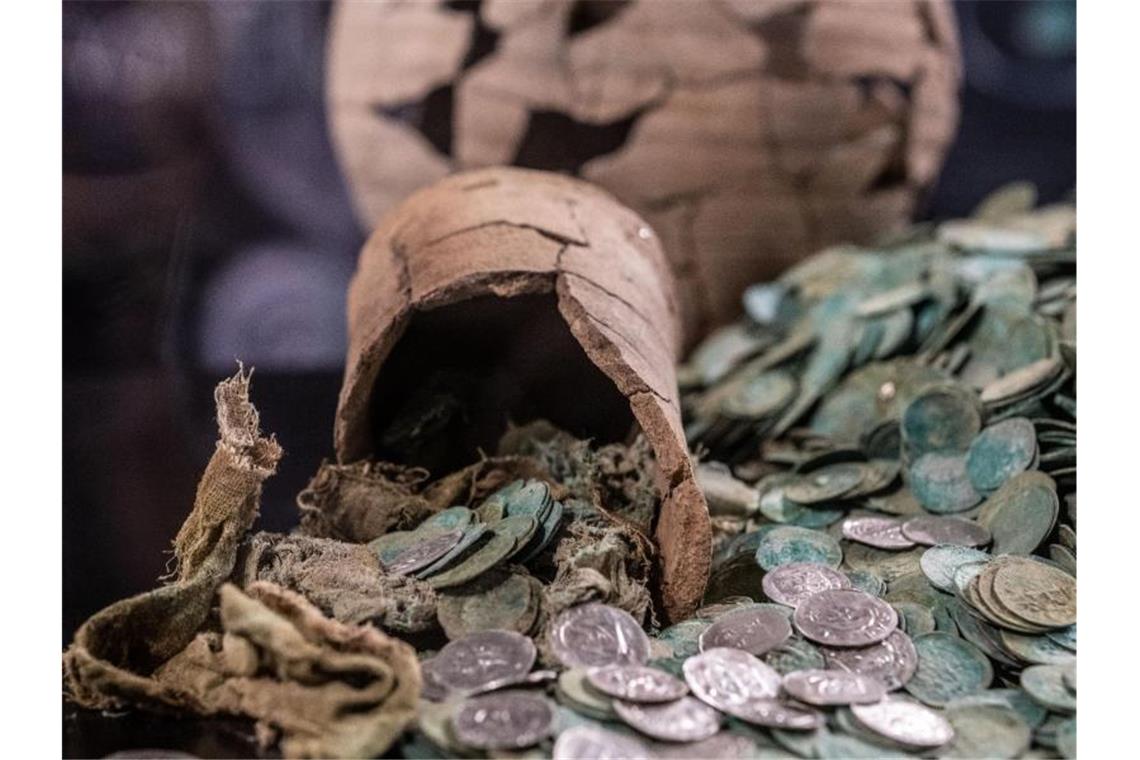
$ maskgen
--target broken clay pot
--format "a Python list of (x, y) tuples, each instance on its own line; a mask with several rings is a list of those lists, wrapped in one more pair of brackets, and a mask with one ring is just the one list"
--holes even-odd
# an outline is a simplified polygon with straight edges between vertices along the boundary
[[(369, 458), (403, 458), (407, 464), (444, 468), (472, 461), (493, 448), (508, 423), (546, 418), (571, 432), (601, 442), (623, 439), (639, 427), (654, 450), (662, 503), (655, 524), (658, 599), (667, 618), (677, 621), (691, 613), (702, 599), (711, 560), (711, 535), (706, 502), (697, 486), (682, 427), (674, 367), (680, 344), (680, 324), (672, 274), (654, 232), (642, 219), (600, 189), (562, 175), (498, 167), (456, 174), (414, 194), (387, 215), (363, 248), (349, 294), (349, 353), (335, 423), (335, 448), (342, 463)], [(436, 403), (430, 391), (444, 382), (448, 403)], [(416, 406), (421, 396), (430, 399), (421, 416)], [(413, 431), (416, 435), (402, 439), (392, 431)], [(427, 437), (428, 446), (408, 445)]]

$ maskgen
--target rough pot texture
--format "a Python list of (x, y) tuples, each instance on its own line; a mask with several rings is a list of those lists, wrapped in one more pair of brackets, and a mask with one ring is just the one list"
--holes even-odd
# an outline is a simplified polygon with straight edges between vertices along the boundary
[[(454, 363), (456, 352), (467, 351), (476, 411), (489, 426), (485, 438), (464, 442), (472, 461), (503, 431), (508, 420), (525, 423), (524, 416), (547, 417), (572, 428), (584, 418), (600, 429), (635, 421), (654, 450), (662, 503), (655, 525), (659, 600), (668, 619), (682, 619), (698, 606), (707, 581), (711, 557), (711, 535), (706, 504), (696, 484), (683, 432), (674, 369), (681, 338), (672, 274), (653, 231), (642, 219), (596, 187), (559, 175), (503, 167), (458, 174), (416, 193), (386, 216), (363, 249), (349, 293), (349, 353), (335, 424), (336, 453), (343, 463), (375, 456), (381, 444), (377, 426), (441, 364)], [(611, 435), (579, 430), (603, 440)], [(391, 378), (406, 374), (404, 385)], [(480, 428), (472, 421), (461, 430)]]
[(959, 64), (956, 28), (949, 0), (846, 1), (842, 0), (661, 0), (484, 0), (479, 3), (339, 3), (330, 26), (328, 96), (333, 142), (366, 230), (407, 194), (457, 170), (504, 164), (576, 174), (609, 190), (656, 228), (675, 273), (686, 343), (738, 314), (741, 291), (832, 242), (863, 242), (905, 224), (941, 166), (957, 125)]

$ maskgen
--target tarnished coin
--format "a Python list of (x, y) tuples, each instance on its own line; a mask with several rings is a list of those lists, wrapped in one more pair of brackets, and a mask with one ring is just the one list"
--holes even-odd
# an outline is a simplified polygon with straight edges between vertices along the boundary
[(752, 607), (746, 608), (723, 615), (710, 625), (700, 636), (699, 642), (702, 652), (717, 647), (726, 647), (738, 649), (754, 655), (761, 655), (779, 645), (791, 636), (791, 627), (786, 615), (771, 609)]
[(955, 737), (944, 757), (971, 759), (983, 757), (1003, 760), (1022, 756), (1031, 743), (1032, 731), (1019, 714), (1009, 707), (992, 704), (979, 704), (948, 708), (944, 715), (954, 728)]
[(1056, 747), (1063, 757), (1069, 760), (1076, 757), (1077, 750), (1076, 727), (1076, 718), (1072, 718), (1060, 724), (1056, 730)]
[(781, 565), (802, 562), (816, 563), (837, 569), (843, 558), (842, 550), (835, 538), (822, 531), (786, 525), (773, 528), (766, 532), (759, 542), (755, 556), (757, 564), (766, 571), (770, 571)]
[(886, 583), (875, 573), (860, 569), (852, 569), (844, 573), (851, 582), (851, 587), (877, 597), (882, 597), (886, 591)]
[(967, 547), (952, 545), (936, 545), (926, 550), (919, 561), (923, 573), (934, 587), (949, 594), (955, 592), (954, 579), (954, 574), (960, 566), (973, 562), (984, 562), (990, 560), (990, 555), (983, 551)]
[(553, 653), (565, 667), (599, 667), (607, 665), (644, 665), (649, 657), (649, 639), (635, 619), (624, 610), (600, 603), (593, 602), (567, 609), (558, 616), (551, 628), (550, 641)]
[(537, 579), (522, 573), (513, 573), (496, 568), (482, 575), (474, 581), (449, 593), (441, 594), (437, 606), (437, 616), (448, 638), (453, 640), (477, 631), (501, 629), (527, 634), (536, 623), (541, 599), (542, 585)]
[(519, 691), (512, 692), (508, 691), (474, 697), (459, 706), (452, 719), (452, 729), (457, 740), (468, 747), (487, 750), (519, 749), (531, 746), (551, 735), (553, 729), (554, 711), (548, 700), (529, 692)]
[(1073, 713), (1077, 705), (1075, 694), (1065, 685), (1065, 674), (1073, 672), (1076, 664), (1069, 665), (1034, 665), (1023, 670), (1020, 677), (1020, 685), (1036, 702), (1056, 713)]
[(1006, 401), (1017, 397), (1026, 392), (1043, 385), (1063, 371), (1064, 363), (1060, 356), (1049, 356), (1014, 370), (986, 385), (980, 393), (980, 400), (987, 405), (999, 405)]
[(403, 550), (384, 567), (389, 575), (398, 576), (406, 575), (429, 565), (448, 553), (452, 548), (458, 544), (465, 533), (461, 530), (453, 530), (423, 539)]
[(488, 531), (488, 526), (480, 523), (472, 525), (465, 529), (462, 538), (445, 554), (429, 565), (418, 570), (414, 574), (417, 578), (424, 579), (437, 574), (455, 564), (466, 555), (469, 549), (475, 544), (479, 542)]
[(1032, 560), (1004, 563), (993, 576), (993, 591), (1004, 606), (1015, 615), (1033, 624), (1053, 628), (1063, 628), (1076, 622), (1076, 579), (1062, 571)]
[(443, 647), (433, 660), (435, 678), (451, 692), (466, 693), (486, 689), (497, 683), (510, 684), (524, 677), (529, 673), (536, 659), (535, 645), (530, 638), (511, 631), (492, 630), (474, 633), (449, 643)]
[(793, 698), (808, 704), (822, 706), (847, 705), (878, 702), (885, 696), (886, 691), (882, 683), (870, 677), (843, 670), (805, 670), (787, 674), (783, 680), (783, 688)]
[(1031, 635), (1021, 634), (1002, 629), (999, 633), (999, 639), (1002, 647), (1020, 661), (1031, 664), (1040, 664), (1063, 665), (1075, 662), (1076, 654), (1048, 637), (1043, 635)]
[(762, 580), (762, 590), (768, 599), (794, 608), (811, 596), (825, 590), (851, 588), (851, 583), (848, 577), (842, 573), (827, 566), (816, 563), (789, 563), (778, 566), (765, 574)]
[(610, 665), (597, 668), (592, 668), (587, 671), (587, 681), (596, 689), (606, 695), (629, 702), (650, 703), (663, 702), (678, 699), (689, 691), (684, 682), (661, 670), (647, 666), (631, 665)]
[(946, 719), (931, 709), (906, 699), (888, 699), (872, 704), (853, 704), (850, 711), (861, 724), (874, 732), (891, 740), (910, 747), (923, 748), (938, 747), (954, 739), (954, 729)]
[(721, 400), (720, 409), (721, 413), (728, 417), (745, 420), (757, 420), (780, 412), (794, 399), (797, 389), (796, 380), (788, 373), (778, 370), (770, 370), (747, 378), (742, 382), (732, 388), (732, 392)]
[(810, 597), (797, 607), (792, 619), (798, 631), (808, 639), (832, 647), (862, 647), (885, 640), (898, 626), (898, 613), (886, 602), (863, 592), (851, 589), (822, 591)]
[(981, 429), (981, 409), (972, 392), (956, 385), (941, 385), (929, 388), (913, 399), (904, 410), (900, 424), (905, 445), (915, 458), (930, 452), (964, 452)]
[(870, 546), (885, 549), (906, 549), (915, 546), (915, 542), (902, 533), (902, 521), (894, 518), (865, 516), (849, 518), (842, 523), (842, 534), (849, 539)]
[(1032, 728), (1039, 726), (1044, 722), (1049, 715), (1048, 710), (1036, 702), (1020, 688), (1009, 688), (1005, 689), (988, 689), (953, 700), (946, 705), (944, 709), (948, 712), (957, 708), (974, 705), (997, 705), (1007, 707), (1013, 710)]
[(918, 663), (914, 675), (904, 686), (907, 692), (927, 705), (939, 707), (957, 698), (977, 692), (988, 687), (993, 679), (993, 668), (985, 654), (972, 644), (951, 634), (936, 632), (915, 637), (913, 641), (918, 657)]
[(1072, 625), (1061, 629), (1049, 631), (1046, 635), (1054, 642), (1072, 651), (1076, 651), (1077, 641), (1077, 627), (1075, 623)]
[(1059, 502), (1054, 481), (1045, 473), (1029, 471), (1013, 476), (986, 500), (978, 514), (978, 522), (990, 530), (993, 536), (993, 544), (991, 551), (995, 554), (1031, 554), (1052, 533), (1059, 511)]
[(684, 679), (695, 696), (717, 709), (730, 713), (751, 701), (773, 698), (778, 695), (782, 677), (772, 668), (753, 656), (740, 650), (727, 648), (713, 648), (689, 658), (683, 664)]
[(1038, 449), (1036, 430), (1032, 422), (1022, 416), (1003, 420), (987, 427), (973, 440), (967, 453), (966, 466), (971, 482), (980, 491), (986, 492), (996, 490), (1011, 477), (1031, 467), (1037, 455)]
[(813, 504), (840, 498), (860, 485), (867, 473), (866, 470), (854, 463), (841, 463), (825, 466), (804, 475), (784, 488), (784, 497), (801, 504)]
[(416, 531), (424, 535), (429, 535), (456, 530), (465, 530), (473, 523), (475, 516), (471, 509), (460, 506), (444, 509), (427, 518), (417, 526)]
[(505, 518), (490, 526), (490, 537), (478, 542), (463, 556), (457, 558), (455, 563), (438, 574), (433, 575), (427, 581), (432, 588), (453, 588), (474, 580), (511, 555), (519, 539), (519, 530), (526, 531), (529, 520), (530, 532), (534, 532), (535, 517), (522, 516)]
[(671, 702), (655, 704), (643, 704), (615, 701), (614, 710), (623, 722), (646, 735), (663, 741), (680, 742), (694, 742), (709, 738), (720, 730), (721, 713), (689, 695)]
[(553, 748), (553, 760), (640, 760), (649, 758), (653, 755), (644, 744), (634, 737), (618, 733), (600, 726), (586, 725), (578, 725), (563, 731), (559, 734)]
[(984, 546), (992, 540), (989, 530), (973, 521), (963, 517), (930, 515), (913, 517), (902, 523), (902, 533), (909, 539), (918, 544), (929, 546), (944, 544), (971, 547)]
[(942, 514), (959, 512), (969, 509), (981, 501), (982, 497), (973, 486), (966, 472), (965, 456), (961, 454), (934, 451), (924, 454), (913, 462), (908, 472), (910, 490), (921, 505), (931, 512)]
[(555, 691), (555, 695), (560, 703), (568, 706), (576, 712), (597, 720), (613, 720), (617, 716), (613, 711), (613, 699), (598, 692), (588, 684), (586, 668), (569, 668), (558, 675)]
[(823, 652), (828, 668), (844, 670), (868, 676), (879, 680), (889, 692), (903, 687), (913, 675), (917, 666), (917, 653), (909, 636), (898, 629), (881, 642), (867, 647), (849, 648), (823, 648)]
[(799, 636), (794, 635), (782, 644), (771, 650), (762, 657), (763, 661), (777, 671), (781, 676), (796, 670), (813, 669), (822, 669), (826, 667), (824, 655), (816, 646)]

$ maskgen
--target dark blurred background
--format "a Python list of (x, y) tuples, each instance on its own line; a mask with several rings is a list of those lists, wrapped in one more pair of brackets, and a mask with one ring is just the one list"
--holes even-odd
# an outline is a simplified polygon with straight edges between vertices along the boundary
[[(266, 430), (275, 432), (287, 450), (278, 475), (266, 484), (261, 527), (283, 531), (295, 523), (293, 497), (331, 449), (332, 422), (345, 349), (344, 294), (364, 232), (358, 228), (330, 146), (324, 111), (324, 61), (328, 3), (242, 3), (66, 2), (63, 8), (64, 536), (63, 643), (85, 617), (111, 601), (152, 587), (168, 558), (155, 550), (172, 539), (193, 500), (197, 476), (212, 452), (214, 439), (212, 386), (236, 369), (236, 358), (256, 367), (253, 395)], [(956, 3), (965, 72), (960, 131), (937, 186), (924, 201), (925, 218), (967, 214), (985, 193), (1013, 179), (1035, 181), (1043, 202), (1059, 199), (1075, 187), (1075, 2), (1039, 1)]]

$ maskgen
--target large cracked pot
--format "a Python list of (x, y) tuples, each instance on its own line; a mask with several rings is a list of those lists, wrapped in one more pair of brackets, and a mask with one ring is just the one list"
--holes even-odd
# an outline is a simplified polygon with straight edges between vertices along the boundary
[(504, 164), (575, 174), (612, 192), (656, 228), (675, 276), (686, 344), (739, 314), (742, 289), (835, 242), (865, 242), (908, 223), (925, 188), (934, 182), (957, 126), (958, 36), (949, 0), (844, 1), (826, 0), (484, 0), (479, 2), (337, 3), (330, 26), (327, 94), (332, 138), (358, 212), (367, 229), (405, 195), (457, 170)]
[(480, 451), (490, 451), (508, 423), (545, 418), (578, 435), (601, 441), (626, 439), (633, 428), (643, 431), (655, 454), (662, 505), (653, 529), (658, 549), (657, 593), (667, 618), (677, 620), (696, 609), (706, 585), (711, 558), (711, 534), (706, 504), (696, 484), (682, 428), (674, 368), (680, 343), (680, 327), (672, 274), (654, 232), (642, 219), (596, 187), (561, 175), (500, 167), (456, 174), (414, 194), (386, 215), (364, 247), (349, 293), (349, 353), (335, 424), (335, 448), (342, 463), (377, 456), (439, 470), (477, 460)]

